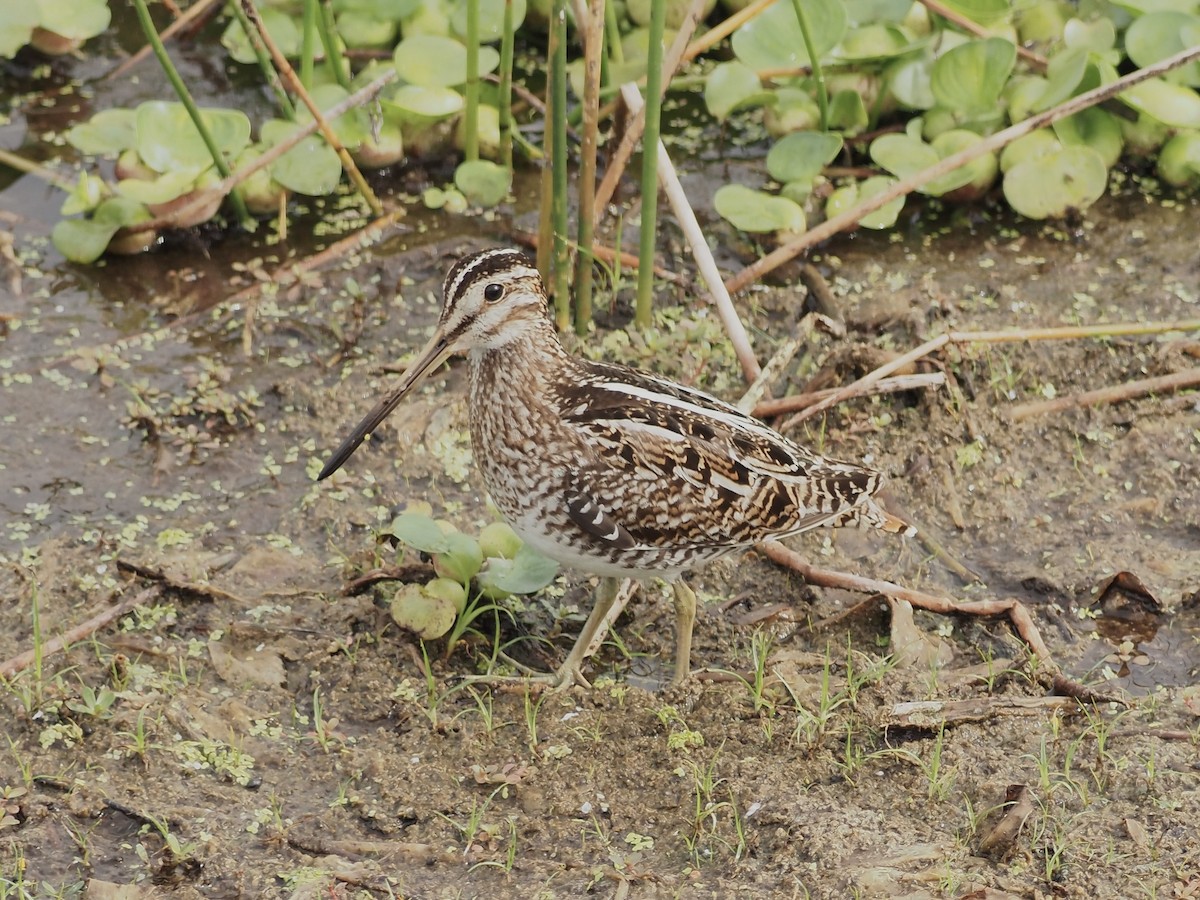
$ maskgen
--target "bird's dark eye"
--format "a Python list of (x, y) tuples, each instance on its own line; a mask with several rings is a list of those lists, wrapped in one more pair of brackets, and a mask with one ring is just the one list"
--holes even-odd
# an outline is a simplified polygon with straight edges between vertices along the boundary
[(495, 302), (501, 299), (504, 293), (503, 285), (497, 283), (489, 283), (484, 290), (484, 299), (490, 302)]

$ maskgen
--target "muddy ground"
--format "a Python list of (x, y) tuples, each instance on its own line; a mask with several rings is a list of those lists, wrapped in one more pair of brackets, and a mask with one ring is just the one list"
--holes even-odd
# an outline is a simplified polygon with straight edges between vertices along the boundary
[[(666, 690), (673, 636), (669, 592), (649, 583), (588, 669), (595, 686), (556, 693), (463, 686), (461, 678), (488, 665), (492, 622), (457, 646), (420, 642), (390, 622), (391, 581), (346, 596), (343, 586), (375, 566), (420, 562), (376, 541), (376, 529), (414, 500), (469, 532), (492, 520), (470, 462), (461, 363), (442, 371), (328, 484), (312, 480), (323, 458), (394, 377), (380, 370), (420, 345), (436, 311), (439, 279), (457, 254), (503, 239), (503, 224), (430, 245), (412, 222), (381, 244), (290, 289), (212, 311), (142, 341), (119, 342), (275, 269), (282, 247), (233, 265), (229, 248), (178, 247), (96, 271), (65, 268), (37, 239), (16, 242), (25, 267), (5, 271), (0, 470), (0, 661), (34, 648), (122, 598), (139, 597), (134, 611), (0, 684), (0, 896), (189, 897), (1200, 897), (1200, 651), (1200, 409), (1192, 392), (1012, 419), (1014, 406), (1197, 366), (1198, 333), (956, 346), (932, 358), (954, 387), (852, 401), (802, 425), (793, 436), (842, 459), (866, 459), (893, 476), (887, 500), (981, 579), (969, 585), (917, 540), (856, 532), (814, 533), (789, 543), (813, 563), (968, 600), (1020, 599), (1063, 671), (1127, 705), (1062, 701), (1004, 618), (915, 615), (927, 652), (901, 663), (893, 654), (887, 605), (845, 591), (812, 587), (751, 552), (695, 573), (702, 604), (690, 683)], [(934, 229), (840, 239), (819, 259), (848, 330), (843, 338), (817, 332), (773, 390), (778, 396), (819, 376), (844, 384), (879, 360), (942, 332), (1200, 317), (1197, 205), (1130, 191), (1071, 226), (1013, 226), (970, 211), (945, 214)], [(737, 398), (741, 380), (709, 310), (665, 286), (660, 328), (648, 338), (606, 327), (584, 341), (584, 352), (641, 364)], [(572, 572), (501, 620), (507, 651), (542, 669), (560, 662), (587, 613), (592, 582)], [(793, 331), (803, 298), (792, 272), (788, 285), (751, 293), (741, 303), (763, 360)], [(897, 703), (970, 700), (970, 716), (908, 722)], [(994, 832), (1008, 790), (1027, 816), (1009, 840)], [(1100, 591), (1120, 571), (1137, 577), (1122, 590)]]

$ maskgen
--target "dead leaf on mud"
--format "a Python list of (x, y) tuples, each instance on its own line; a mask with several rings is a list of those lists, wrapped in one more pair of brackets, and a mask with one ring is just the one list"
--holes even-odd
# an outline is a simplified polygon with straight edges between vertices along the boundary
[(938, 637), (924, 632), (915, 625), (912, 606), (908, 601), (887, 597), (891, 613), (891, 647), (894, 661), (899, 668), (917, 667), (926, 668), (945, 666), (953, 658), (953, 649)]
[(157, 895), (152, 889), (138, 885), (124, 885), (92, 879), (88, 882), (85, 895), (85, 900), (140, 900), (152, 898)]
[(511, 761), (500, 766), (473, 764), (469, 770), (476, 783), (481, 785), (496, 784), (518, 785), (530, 775), (536, 772), (536, 768), (526, 764)]
[(985, 833), (978, 846), (978, 854), (995, 859), (1003, 859), (1011, 852), (1025, 822), (1034, 809), (1032, 794), (1025, 785), (1017, 784), (1008, 786), (1002, 806), (1004, 810), (997, 822)]
[(278, 653), (261, 645), (247, 650), (241, 649), (236, 652), (219, 641), (209, 641), (208, 646), (209, 654), (215, 671), (223, 681), (235, 685), (250, 683), (268, 686), (279, 686), (287, 683), (282, 659)]

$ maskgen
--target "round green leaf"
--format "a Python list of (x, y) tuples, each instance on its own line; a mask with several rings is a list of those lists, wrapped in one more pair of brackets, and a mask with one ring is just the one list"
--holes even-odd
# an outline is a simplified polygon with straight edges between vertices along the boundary
[[(136, 150), (144, 163), (160, 173), (178, 169), (203, 169), (213, 163), (212, 156), (183, 105), (176, 102), (148, 101), (139, 105), (136, 111)], [(251, 127), (248, 117), (241, 110), (223, 109), (202, 109), (200, 113), (219, 150), (229, 158), (234, 157), (249, 144)]]
[(398, 23), (394, 20), (380, 18), (354, 10), (347, 10), (337, 16), (337, 32), (347, 46), (357, 48), (386, 48), (393, 46), (399, 30)]
[(40, 22), (40, 12), (36, 4), (28, 2), (0, 2), (0, 57), (11, 58), (24, 46), (29, 43), (34, 29)]
[[(959, 129), (945, 132), (937, 137), (934, 145), (927, 144), (918, 138), (907, 134), (884, 134), (871, 143), (870, 156), (878, 165), (899, 178), (905, 178), (924, 170), (961, 148), (960, 143), (968, 135), (977, 142), (979, 136)], [(969, 184), (981, 173), (969, 164), (957, 168), (918, 188), (918, 192), (931, 196), (941, 196)]]
[(139, 179), (124, 179), (118, 182), (117, 189), (118, 193), (144, 204), (153, 205), (169, 202), (192, 190), (200, 173), (193, 170), (182, 169), (165, 173), (150, 181)]
[(54, 245), (64, 257), (73, 262), (86, 264), (94, 262), (104, 253), (116, 232), (124, 226), (150, 220), (150, 215), (143, 205), (127, 198), (115, 197), (102, 202), (91, 219), (72, 219), (59, 221), (53, 229), (51, 238)]
[(914, 110), (923, 110), (931, 108), (937, 103), (930, 86), (931, 78), (931, 64), (926, 58), (919, 58), (904, 61), (891, 68), (886, 82), (893, 95), (903, 107)]
[[(297, 24), (299, 20), (271, 6), (259, 7), (259, 14), (268, 33), (284, 55), (293, 58), (299, 55), (301, 47), (301, 35)], [(220, 42), (236, 62), (243, 64), (254, 64), (257, 59), (251, 42), (242, 28), (237, 18), (232, 18), (221, 35)]]
[(442, 637), (451, 629), (457, 616), (457, 611), (454, 602), (440, 595), (436, 596), (425, 591), (421, 585), (405, 584), (394, 595), (390, 605), (390, 612), (394, 621), (402, 627), (417, 634), (421, 639), (430, 640)]
[[(462, 43), (451, 38), (432, 35), (415, 35), (404, 39), (394, 50), (394, 60), (397, 72), (407, 83), (428, 87), (449, 87), (463, 84), (467, 78), (467, 49)], [(499, 53), (489, 46), (480, 46), (478, 54), (479, 74), (484, 75), (496, 69), (499, 63)]]
[[(896, 179), (884, 176), (874, 176), (858, 183), (853, 183), (839, 188), (832, 193), (826, 203), (826, 217), (832, 218), (884, 192), (897, 183)], [(862, 227), (878, 230), (890, 228), (896, 221), (905, 203), (905, 197), (901, 196), (893, 199), (883, 206), (860, 219), (859, 223)]]
[[(346, 148), (350, 150), (356, 149), (370, 134), (370, 128), (366, 113), (361, 109), (352, 109), (330, 122), (335, 133)], [(340, 103), (349, 96), (349, 92), (337, 84), (323, 84), (312, 88), (311, 96), (319, 110), (326, 111)], [(307, 123), (313, 118), (306, 104), (297, 104), (296, 119), (297, 123)]]
[[(313, 196), (322, 196), (332, 192), (340, 180), (342, 168), (336, 153), (322, 138), (311, 134), (289, 150), (271, 165), (271, 175), (278, 183), (295, 192)], [(268, 147), (273, 146), (291, 135), (300, 125), (279, 120), (270, 120), (262, 126), (262, 141)]]
[(1107, 172), (1102, 159), (1096, 151), (1084, 146), (1069, 146), (1056, 153), (1023, 162), (1010, 169), (1004, 177), (1003, 192), (1010, 205), (1020, 214), (1033, 219), (1060, 217), (1072, 210), (1084, 210), (1103, 195), (1107, 182)]
[(1081, 145), (1090, 147), (1099, 153), (1107, 168), (1113, 167), (1120, 158), (1124, 143), (1121, 128), (1112, 114), (1098, 107), (1091, 107), (1053, 124), (1053, 130), (1063, 145)]
[(403, 543), (419, 551), (430, 554), (447, 552), (451, 549), (444, 532), (433, 517), (420, 513), (407, 512), (395, 517), (391, 523), (383, 532), (392, 536)]
[(478, 538), (480, 547), (486, 557), (498, 557), (512, 560), (523, 545), (522, 540), (508, 524), (503, 522), (492, 522), (481, 530)]
[(111, 21), (111, 14), (107, 0), (36, 0), (31, 4), (26, 0), (12, 0), (7, 5), (33, 5), (41, 10), (40, 24), (45, 29), (72, 41), (83, 41), (99, 35), (107, 29)]
[(92, 155), (117, 155), (126, 150), (134, 147), (136, 143), (136, 115), (133, 109), (117, 108), (102, 111), (93, 116), (88, 122), (73, 126), (65, 135), (67, 141), (82, 152)]
[(738, 60), (734, 60), (717, 65), (705, 80), (704, 97), (707, 108), (710, 114), (719, 121), (723, 121), (737, 108), (768, 96), (763, 90), (762, 83), (754, 70)]
[(1181, 131), (1169, 140), (1162, 148), (1157, 164), (1157, 170), (1162, 179), (1175, 187), (1193, 189), (1200, 187), (1200, 131)]
[(772, 147), (767, 156), (767, 169), (772, 178), (780, 182), (811, 180), (838, 155), (842, 148), (843, 142), (840, 135), (820, 132), (798, 132), (785, 136)]
[[(1125, 33), (1125, 48), (1130, 59), (1140, 67), (1147, 67), (1200, 42), (1200, 16), (1177, 11), (1150, 12), (1134, 21)], [(1194, 87), (1200, 86), (1200, 61), (1195, 61), (1165, 75), (1168, 80)]]
[(1116, 36), (1115, 27), (1111, 19), (1102, 16), (1087, 22), (1077, 18), (1070, 19), (1064, 27), (1064, 42), (1067, 47), (1073, 49), (1084, 49), (1097, 54), (1104, 53), (1115, 46)]
[[(481, 41), (487, 43), (501, 40), (503, 36), (503, 19), (506, 0), (476, 0), (478, 7), (479, 36)], [(465, 40), (467, 28), (466, 24), (467, 0), (455, 0), (450, 10), (450, 24), (455, 33)], [(519, 30), (525, 18), (527, 6), (526, 0), (511, 0), (513, 8), (513, 30)]]
[(899, 23), (904, 21), (913, 5), (908, 0), (843, 0), (843, 5), (849, 22), (853, 25), (865, 24), (872, 22), (884, 22)]
[(840, 60), (852, 62), (883, 62), (912, 51), (919, 44), (902, 28), (896, 25), (881, 23), (872, 23), (849, 31), (838, 46), (834, 55)]
[(493, 207), (500, 204), (508, 194), (510, 183), (510, 173), (506, 168), (487, 160), (477, 160), (460, 163), (455, 172), (455, 185), (472, 204), (485, 207)]
[(989, 38), (968, 42), (952, 49), (941, 56), (934, 63), (931, 76), (931, 90), (940, 105), (961, 114), (973, 114), (993, 111), (1015, 63), (1016, 47), (1009, 41), (999, 38)]
[(512, 594), (529, 594), (540, 590), (552, 582), (557, 575), (559, 567), (557, 563), (534, 550), (527, 545), (522, 545), (511, 560), (491, 556), (476, 578), (481, 587), (503, 591)]
[(422, 7), (422, 0), (335, 0), (334, 8), (337, 13), (352, 11), (380, 20), (393, 21), (399, 21), (413, 15)]
[(714, 195), (714, 205), (718, 214), (742, 231), (748, 232), (803, 231), (806, 225), (803, 209), (792, 200), (734, 184), (721, 186)]
[(1081, 49), (1074, 49), (1058, 53), (1050, 59), (1046, 74), (1046, 82), (1041, 94), (1031, 108), (1031, 112), (1040, 112), (1059, 104), (1077, 93), (1084, 79), (1088, 63), (1088, 51)]
[(944, 0), (947, 6), (977, 23), (986, 26), (991, 26), (1007, 21), (1011, 10), (1010, 0)]
[(1200, 95), (1191, 88), (1156, 78), (1137, 84), (1118, 95), (1121, 100), (1138, 111), (1146, 114), (1168, 126), (1179, 128), (1200, 128)]
[[(754, 70), (797, 67), (806, 65), (810, 62), (793, 4), (784, 0), (772, 5), (734, 32), (731, 41), (735, 57)], [(821, 59), (842, 40), (846, 29), (846, 12), (840, 0), (805, 0), (805, 11), (816, 53)]]
[(483, 555), (478, 543), (472, 536), (452, 531), (444, 535), (446, 548), (443, 552), (435, 553), (433, 557), (433, 563), (435, 570), (440, 577), (452, 579), (464, 585), (468, 583), (479, 570), (483, 560)]
[(460, 112), (464, 105), (463, 96), (447, 87), (423, 87), (415, 85), (402, 85), (388, 97), (380, 101), (385, 118), (401, 125), (406, 140), (416, 136), (410, 129), (426, 128), (431, 124), (448, 118)]
[(1000, 157), (1000, 170), (1005, 173), (1019, 164), (1057, 154), (1062, 148), (1062, 144), (1051, 128), (1042, 128), (1021, 137), (1004, 147)]

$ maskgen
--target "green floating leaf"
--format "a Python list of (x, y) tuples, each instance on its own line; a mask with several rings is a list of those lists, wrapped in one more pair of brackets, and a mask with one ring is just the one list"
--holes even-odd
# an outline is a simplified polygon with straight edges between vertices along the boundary
[[(137, 151), (142, 161), (156, 171), (162, 173), (178, 169), (202, 169), (213, 164), (213, 158), (182, 103), (161, 101), (148, 101), (139, 105), (136, 112)], [(221, 109), (202, 109), (200, 113), (219, 150), (230, 159), (249, 145), (251, 128), (250, 120), (241, 110)]]
[(510, 173), (506, 168), (488, 160), (477, 160), (460, 163), (455, 172), (455, 185), (472, 204), (485, 207), (493, 207), (499, 205), (507, 196), (510, 185)]
[[(480, 41), (487, 43), (500, 40), (503, 35), (503, 19), (506, 2), (512, 2), (513, 10), (512, 14), (514, 30), (518, 30), (524, 21), (527, 8), (526, 0), (477, 0), (479, 9), (478, 16)], [(455, 0), (450, 10), (450, 24), (456, 34), (465, 39), (467, 30), (466, 23), (467, 0)]]
[[(873, 141), (870, 148), (870, 157), (878, 165), (899, 178), (906, 178), (933, 166), (943, 158), (961, 150), (964, 143), (978, 142), (979, 135), (961, 130), (951, 130), (939, 135), (932, 144), (927, 144), (918, 138), (907, 134), (886, 134)], [(916, 190), (930, 196), (942, 196), (969, 184), (986, 172), (987, 167), (995, 168), (994, 158), (985, 157), (985, 166), (982, 170), (973, 163), (958, 167)]]
[(122, 227), (149, 220), (151, 216), (143, 205), (127, 198), (115, 197), (102, 202), (91, 219), (72, 219), (59, 221), (53, 229), (51, 238), (54, 245), (64, 257), (73, 262), (88, 264), (100, 258), (108, 247), (113, 237)]
[(394, 595), (390, 605), (390, 612), (394, 621), (403, 628), (413, 632), (423, 640), (430, 640), (442, 637), (452, 628), (457, 615), (456, 605), (451, 601), (440, 595), (436, 596), (424, 590), (421, 585), (405, 584)]
[(482, 565), (483, 555), (478, 543), (473, 537), (459, 532), (452, 531), (445, 534), (446, 550), (434, 554), (433, 561), (435, 570), (440, 577), (452, 579), (464, 585), (470, 582)]
[[(348, 150), (355, 150), (370, 134), (369, 120), (362, 109), (353, 109), (329, 122), (338, 138)], [(312, 88), (311, 96), (316, 106), (324, 112), (339, 104), (349, 96), (349, 92), (337, 84), (323, 84)], [(312, 120), (312, 115), (306, 104), (297, 104), (296, 121), (300, 123), (306, 123)]]
[[(777, 2), (734, 32), (731, 41), (735, 57), (754, 70), (789, 68), (804, 66), (810, 63), (803, 36), (791, 2)], [(811, 29), (815, 52), (821, 59), (842, 41), (847, 25), (846, 11), (840, 0), (805, 0), (806, 18)]]
[(1061, 151), (1063, 145), (1051, 128), (1042, 128), (1021, 137), (1004, 147), (1000, 157), (1000, 170), (1005, 173), (1022, 163), (1048, 157)]
[(11, 0), (7, 5), (33, 5), (41, 11), (40, 23), (45, 29), (72, 41), (84, 41), (103, 33), (108, 27), (111, 21), (111, 14), (107, 0), (37, 0), (31, 4), (26, 0)]
[(710, 114), (719, 121), (723, 121), (737, 108), (763, 102), (770, 94), (764, 91), (761, 81), (755, 71), (740, 61), (734, 60), (717, 65), (705, 80), (704, 97), (707, 108)]
[(773, 179), (782, 183), (814, 179), (842, 150), (843, 142), (841, 135), (818, 132), (798, 132), (785, 136), (774, 145), (768, 153), (766, 163), (768, 172)]
[[(467, 49), (462, 43), (451, 38), (432, 35), (414, 35), (404, 39), (395, 47), (394, 60), (397, 72), (407, 83), (427, 87), (450, 87), (463, 84), (467, 79)], [(480, 46), (478, 54), (478, 69), (481, 76), (495, 70), (499, 63), (499, 53), (489, 46)]]
[(1200, 129), (1200, 95), (1193, 89), (1157, 78), (1138, 83), (1118, 95), (1119, 100), (1170, 127)]
[(334, 5), (335, 12), (341, 13), (351, 11), (382, 20), (393, 21), (399, 21), (409, 17), (420, 10), (422, 6), (422, 0), (335, 0)]
[(865, 128), (868, 122), (868, 116), (861, 93), (854, 90), (840, 90), (834, 94), (830, 101), (829, 108), (829, 128), (853, 135), (859, 133)]
[(1012, 6), (1008, 0), (944, 0), (947, 6), (981, 25), (990, 26), (996, 25), (1006, 21), (1011, 14)]
[[(1125, 33), (1125, 49), (1130, 59), (1140, 67), (1147, 67), (1192, 46), (1200, 44), (1200, 16), (1178, 11), (1159, 11), (1149, 13), (1135, 20)], [(1167, 80), (1195, 87), (1200, 86), (1200, 61), (1195, 61), (1164, 75)]]
[(391, 535), (403, 543), (419, 551), (430, 554), (449, 552), (451, 548), (445, 533), (432, 517), (421, 513), (404, 513), (394, 518), (392, 522), (382, 533)]
[(891, 69), (887, 83), (893, 95), (905, 108), (913, 110), (925, 110), (935, 106), (936, 100), (931, 89), (931, 64), (929, 60), (921, 58), (904, 61)]
[(900, 24), (905, 20), (912, 6), (909, 0), (843, 0), (843, 5), (849, 22), (853, 25), (857, 25), (880, 21)]
[(514, 594), (529, 594), (540, 590), (552, 582), (558, 574), (559, 564), (523, 544), (512, 559), (491, 557), (476, 579), (482, 587)]
[[(863, 181), (843, 186), (832, 192), (826, 203), (826, 218), (833, 218), (886, 191), (897, 183), (897, 179), (884, 176), (874, 176)], [(878, 230), (886, 229), (893, 226), (905, 204), (905, 196), (900, 196), (891, 200), (883, 206), (860, 219), (859, 223), (862, 227)]]
[[(301, 34), (297, 23), (299, 19), (270, 6), (260, 6), (259, 13), (268, 34), (278, 46), (285, 56), (294, 58), (299, 55), (301, 47)], [(241, 64), (254, 64), (257, 58), (251, 43), (237, 18), (232, 18), (221, 35), (220, 42), (235, 61)]]
[(400, 28), (396, 21), (380, 18), (353, 10), (349, 10), (338, 15), (336, 21), (338, 35), (349, 47), (372, 49), (385, 49), (393, 46)]
[(1116, 40), (1115, 26), (1110, 18), (1100, 17), (1086, 22), (1077, 18), (1070, 19), (1064, 27), (1064, 42), (1067, 47), (1073, 49), (1083, 49), (1098, 54), (1102, 54), (1114, 47)]
[(30, 41), (34, 28), (38, 26), (41, 20), (40, 11), (36, 3), (28, 2), (0, 2), (0, 57), (11, 58)]
[[(312, 196), (321, 196), (331, 193), (340, 181), (342, 169), (340, 161), (335, 151), (321, 138), (310, 134), (285, 153), (270, 166), (271, 175), (279, 184), (292, 191)], [(271, 147), (287, 138), (302, 126), (280, 120), (269, 120), (263, 124), (261, 134), (263, 145)]]
[(61, 215), (67, 216), (90, 212), (98, 207), (100, 203), (111, 195), (107, 184), (104, 179), (86, 172), (81, 173), (74, 189), (69, 193), (60, 210)]
[(783, 231), (802, 232), (807, 225), (803, 209), (792, 200), (735, 184), (721, 186), (714, 195), (714, 205), (718, 214), (742, 231), (754, 233)]
[(871, 62), (884, 62), (910, 52), (924, 43), (915, 41), (904, 29), (896, 25), (881, 23), (872, 23), (849, 31), (836, 49), (835, 57), (841, 61), (862, 63)]
[(415, 85), (404, 85), (399, 87), (387, 98), (380, 102), (386, 117), (390, 117), (401, 125), (409, 123), (423, 125), (453, 116), (463, 109), (464, 101), (460, 94), (448, 87), (423, 87)]
[(1053, 124), (1053, 130), (1063, 145), (1081, 145), (1090, 147), (1099, 153), (1107, 168), (1112, 168), (1120, 159), (1124, 144), (1124, 140), (1120, 126), (1112, 114), (1098, 107), (1091, 107)]
[(179, 197), (193, 189), (199, 173), (193, 169), (167, 172), (150, 181), (138, 179), (122, 179), (117, 186), (118, 193), (144, 204), (151, 205), (166, 203)]
[(1163, 146), (1157, 162), (1157, 171), (1164, 181), (1176, 187), (1191, 189), (1200, 188), (1200, 131), (1181, 131), (1173, 137)]
[(1032, 106), (1033, 113), (1043, 111), (1061, 103), (1078, 92), (1083, 82), (1088, 64), (1088, 51), (1081, 49), (1075, 49), (1058, 53), (1050, 59), (1047, 69), (1045, 84), (1041, 95)]
[(1016, 57), (1016, 47), (1009, 41), (998, 37), (968, 42), (950, 50), (936, 60), (932, 68), (930, 88), (939, 105), (961, 114), (979, 114), (993, 111), (1012, 71)]
[(503, 522), (492, 522), (481, 530), (478, 538), (480, 547), (486, 557), (498, 557), (512, 560), (523, 545), (522, 540), (508, 524)]
[(67, 141), (82, 152), (92, 155), (117, 155), (125, 150), (133, 148), (136, 143), (136, 113), (133, 109), (117, 108), (102, 111), (93, 116), (88, 122), (76, 125), (67, 131), (65, 136)]
[(1020, 214), (1033, 219), (1060, 217), (1073, 210), (1084, 210), (1103, 195), (1107, 182), (1107, 170), (1101, 157), (1095, 150), (1081, 146), (1067, 146), (1058, 152), (1020, 163), (1009, 170), (1004, 177), (1003, 192), (1010, 205)]

